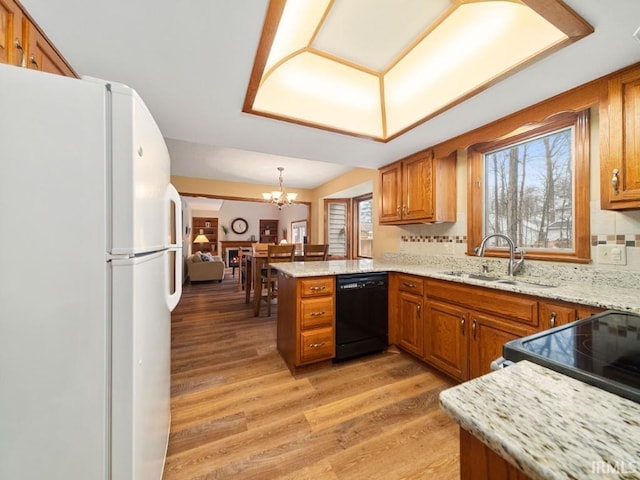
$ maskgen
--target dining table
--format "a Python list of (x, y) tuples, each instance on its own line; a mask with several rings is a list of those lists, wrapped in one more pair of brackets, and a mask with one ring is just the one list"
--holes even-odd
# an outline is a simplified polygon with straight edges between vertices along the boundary
[[(244, 278), (245, 302), (247, 305), (253, 301), (254, 318), (259, 315), (262, 287), (262, 270), (267, 267), (267, 251), (254, 251), (245, 253), (246, 263), (245, 280)], [(303, 261), (303, 251), (296, 251), (294, 254), (294, 261)], [(251, 297), (253, 292), (253, 300)]]

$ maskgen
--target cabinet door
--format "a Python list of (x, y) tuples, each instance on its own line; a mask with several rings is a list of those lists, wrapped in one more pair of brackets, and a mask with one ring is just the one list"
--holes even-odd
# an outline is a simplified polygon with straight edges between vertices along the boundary
[(0, 0), (0, 63), (9, 64), (19, 66), (23, 65), (24, 57), (24, 41), (22, 31), (22, 21), (23, 17), (22, 12), (16, 3), (12, 0)]
[(539, 302), (539, 319), (542, 331), (544, 330), (573, 322), (577, 319), (577, 315), (575, 306), (546, 302)]
[(433, 216), (433, 190), (432, 186), (433, 178), (433, 161), (429, 153), (411, 160), (405, 160), (403, 163), (403, 195), (402, 216), (403, 220), (430, 220)]
[(604, 139), (601, 177), (603, 184), (601, 189), (602, 195), (602, 207), (612, 209), (640, 208), (640, 67), (609, 79), (608, 87), (608, 109), (604, 123), (603, 136), (608, 132), (608, 138)]
[(490, 363), (502, 355), (502, 348), (504, 343), (536, 332), (532, 329), (526, 329), (520, 326), (515, 325), (507, 320), (493, 317), (475, 312), (470, 312), (470, 321), (471, 337), (469, 343), (469, 370), (470, 378), (475, 378), (490, 372)]
[(41, 71), (71, 77), (75, 77), (74, 73), (62, 57), (35, 26), (27, 22), (24, 25), (25, 34), (28, 38), (27, 57), (27, 67)]
[(424, 352), (423, 337), (424, 326), (423, 321), (422, 308), (423, 304), (422, 297), (403, 292), (399, 292), (398, 311), (399, 318), (398, 323), (398, 342), (400, 346), (417, 355), (422, 356)]
[(468, 358), (467, 333), (469, 328), (467, 311), (460, 307), (436, 301), (430, 301), (425, 304), (426, 315), (424, 340), (425, 352), (425, 360), (440, 369), (457, 379), (465, 381), (468, 377)]
[(462, 428), (460, 430), (460, 480), (529, 480), (529, 477), (511, 465), (479, 440)]
[(396, 163), (380, 170), (379, 177), (380, 186), (379, 207), (379, 219), (380, 223), (396, 222), (402, 219), (401, 213), (402, 195), (402, 187), (401, 174), (402, 172), (401, 163)]

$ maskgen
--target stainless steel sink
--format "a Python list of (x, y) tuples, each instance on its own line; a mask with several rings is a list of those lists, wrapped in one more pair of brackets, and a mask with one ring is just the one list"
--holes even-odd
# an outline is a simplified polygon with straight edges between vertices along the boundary
[(497, 283), (508, 284), (516, 286), (530, 287), (543, 288), (553, 288), (558, 286), (557, 284), (553, 284), (549, 282), (535, 280), (531, 279), (523, 280), (519, 280), (508, 278), (506, 279), (500, 279), (495, 282)]
[(478, 280), (524, 287), (547, 288), (553, 288), (559, 286), (549, 281), (538, 280), (528, 277), (523, 278), (511, 277), (498, 277), (485, 274), (473, 273), (462, 271), (443, 271), (438, 273), (445, 275)]

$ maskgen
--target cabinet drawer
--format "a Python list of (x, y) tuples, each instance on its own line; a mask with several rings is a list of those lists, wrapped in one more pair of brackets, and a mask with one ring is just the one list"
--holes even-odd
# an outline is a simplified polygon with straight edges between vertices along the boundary
[(429, 279), (427, 283), (427, 298), (437, 298), (485, 312), (505, 317), (510, 320), (525, 324), (536, 328), (538, 324), (538, 300), (520, 294), (504, 292), (489, 288), (478, 287), (462, 285), (454, 282), (439, 281)]
[(332, 325), (334, 316), (334, 296), (323, 296), (316, 298), (306, 298), (301, 300), (301, 328), (302, 330), (320, 327), (326, 325)]
[(333, 358), (335, 354), (334, 341), (334, 331), (332, 327), (325, 327), (301, 332), (300, 341), (301, 341), (300, 350), (300, 357), (301, 363)]
[(422, 296), (424, 292), (424, 282), (423, 278), (415, 276), (399, 274), (398, 277), (398, 288), (402, 291), (413, 293)]
[(301, 297), (308, 297), (326, 295), (330, 295), (334, 293), (334, 277), (311, 277), (300, 280), (301, 292)]

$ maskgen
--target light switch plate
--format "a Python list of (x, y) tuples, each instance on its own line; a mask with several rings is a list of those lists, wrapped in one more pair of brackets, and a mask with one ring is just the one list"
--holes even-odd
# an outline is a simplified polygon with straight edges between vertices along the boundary
[(598, 264), (621, 265), (626, 265), (626, 245), (614, 245), (602, 244), (597, 246), (597, 260)]

